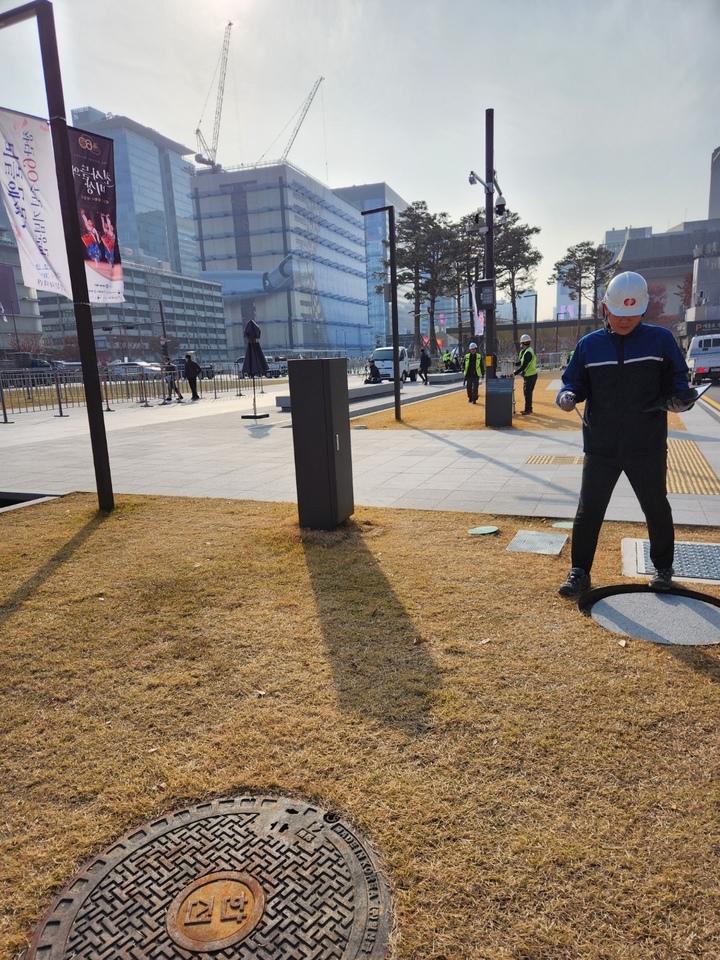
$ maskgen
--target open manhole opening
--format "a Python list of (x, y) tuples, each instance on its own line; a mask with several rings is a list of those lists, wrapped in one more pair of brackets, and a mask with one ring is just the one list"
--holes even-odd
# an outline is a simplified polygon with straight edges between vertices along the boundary
[(375, 853), (360, 832), (336, 814), (298, 799), (245, 796), (218, 800), (180, 810), (132, 831), (87, 865), (66, 886), (37, 926), (25, 960), (95, 960), (99, 957), (141, 957), (145, 960), (166, 960), (170, 957), (211, 957), (220, 960), (302, 960), (309, 957), (332, 960), (386, 958), (393, 919), (390, 892)]
[(0, 512), (30, 505), (31, 504), (58, 498), (54, 495), (32, 493), (26, 493), (6, 492), (0, 491)]

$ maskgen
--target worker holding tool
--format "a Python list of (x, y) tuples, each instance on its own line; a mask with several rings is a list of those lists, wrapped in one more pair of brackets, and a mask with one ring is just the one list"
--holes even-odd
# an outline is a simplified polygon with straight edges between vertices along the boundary
[(591, 588), (590, 576), (601, 526), (613, 491), (621, 473), (625, 473), (645, 515), (650, 543), (650, 558), (656, 569), (649, 585), (652, 590), (666, 592), (672, 588), (674, 549), (674, 525), (666, 487), (667, 461), (667, 411), (684, 412), (692, 407), (698, 392), (689, 387), (689, 370), (669, 329), (641, 322), (649, 301), (647, 285), (642, 275), (625, 271), (612, 279), (602, 300), (606, 326), (581, 338), (562, 377), (563, 385), (555, 400), (563, 411), (573, 411), (577, 402), (586, 401), (583, 419), (583, 448), (585, 453), (579, 501), (573, 527), (571, 550), (572, 569), (558, 592), (564, 597), (576, 597)]

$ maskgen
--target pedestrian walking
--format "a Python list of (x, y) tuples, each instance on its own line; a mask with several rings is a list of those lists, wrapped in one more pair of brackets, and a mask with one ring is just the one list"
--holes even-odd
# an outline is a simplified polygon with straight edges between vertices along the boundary
[(523, 385), (524, 407), (520, 414), (524, 415), (533, 414), (533, 394), (537, 380), (537, 358), (531, 343), (531, 337), (527, 334), (523, 334), (520, 339), (520, 349), (516, 366), (513, 374), (523, 376)]
[(196, 401), (201, 399), (197, 392), (197, 379), (201, 372), (201, 367), (193, 358), (191, 353), (186, 353), (184, 361), (184, 377), (187, 381), (192, 393), (191, 400)]
[(431, 365), (431, 359), (427, 348), (422, 348), (420, 355), (419, 366), (419, 374), (421, 379), (425, 385), (429, 384), (428, 372)]
[(581, 338), (562, 377), (563, 385), (555, 400), (563, 411), (573, 411), (577, 402), (586, 401), (583, 419), (583, 448), (585, 453), (579, 501), (573, 527), (571, 549), (572, 570), (557, 592), (566, 597), (576, 597), (590, 589), (592, 566), (602, 523), (613, 491), (622, 472), (626, 474), (647, 521), (651, 560), (656, 570), (649, 585), (652, 590), (666, 592), (672, 588), (674, 549), (674, 528), (671, 508), (667, 496), (667, 411), (684, 412), (691, 408), (698, 393), (689, 387), (688, 367), (669, 329), (641, 322), (649, 301), (646, 281), (638, 273), (624, 272), (612, 279), (602, 300), (606, 326)]
[(178, 402), (183, 401), (183, 397), (177, 384), (178, 376), (178, 367), (170, 360), (170, 357), (165, 356), (163, 366), (163, 373), (168, 395), (163, 402), (172, 402), (173, 398), (173, 392), (177, 394)]
[(468, 347), (468, 353), (464, 356), (463, 374), (469, 403), (476, 404), (478, 398), (479, 384), (483, 374), (482, 367), (482, 360), (478, 352), (478, 346), (475, 342), (471, 342)]

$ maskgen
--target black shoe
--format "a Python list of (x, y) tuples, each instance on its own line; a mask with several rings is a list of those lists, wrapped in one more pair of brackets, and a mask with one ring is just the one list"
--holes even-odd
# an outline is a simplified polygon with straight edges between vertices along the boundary
[(671, 590), (674, 585), (672, 578), (674, 574), (674, 570), (671, 566), (670, 568), (656, 569), (655, 573), (649, 583), (649, 588), (654, 591), (659, 592), (667, 592)]
[(533, 413), (533, 411), (531, 410), (522, 410), (521, 413), (521, 415), (528, 415)]
[(565, 582), (559, 587), (558, 592), (561, 596), (568, 597), (576, 597), (588, 591), (591, 585), (590, 576), (581, 568), (572, 568)]

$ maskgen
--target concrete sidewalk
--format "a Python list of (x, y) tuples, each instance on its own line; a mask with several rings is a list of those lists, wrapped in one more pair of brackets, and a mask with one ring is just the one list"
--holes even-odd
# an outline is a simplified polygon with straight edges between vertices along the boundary
[[(582, 469), (579, 463), (566, 462), (582, 456), (580, 422), (577, 431), (547, 432), (507, 429), (467, 431), (351, 430), (355, 502), (359, 505), (563, 519), (572, 519), (575, 513)], [(275, 404), (276, 393), (287, 392), (287, 384), (270, 385), (258, 396), (258, 411), (270, 416), (256, 421), (241, 418), (252, 413), (252, 394), (228, 394), (194, 403), (163, 405), (120, 404), (105, 416), (114, 492), (296, 502), (291, 416), (280, 412)], [(75, 406), (62, 419), (50, 413), (12, 415), (12, 423), (0, 424), (0, 492), (52, 494), (96, 490), (86, 410)], [(703, 401), (682, 417), (687, 429), (670, 437), (694, 442), (716, 476), (720, 478), (720, 418), (711, 405)], [(670, 495), (674, 516), (677, 523), (720, 527), (720, 496), (690, 493)], [(611, 502), (607, 519), (640, 521), (644, 520), (628, 482), (622, 477)], [(439, 393), (418, 383), (404, 386), (402, 403), (435, 397)], [(392, 399), (350, 408), (353, 419), (374, 409), (392, 407)], [(561, 463), (527, 463), (530, 458), (563, 458)]]

